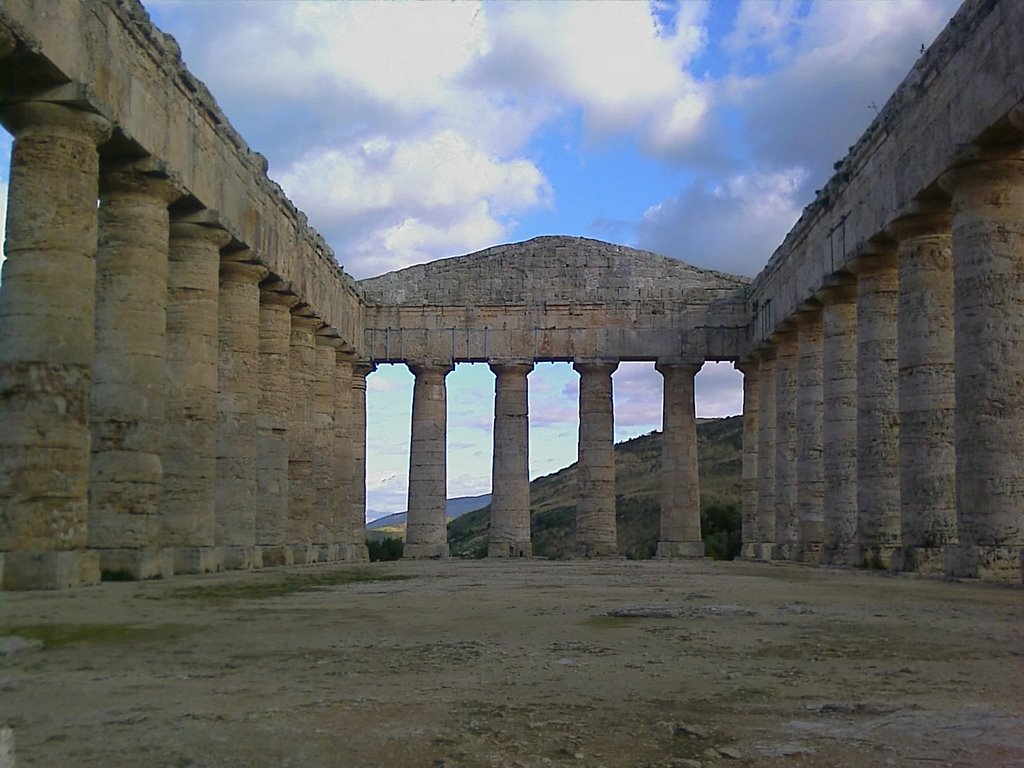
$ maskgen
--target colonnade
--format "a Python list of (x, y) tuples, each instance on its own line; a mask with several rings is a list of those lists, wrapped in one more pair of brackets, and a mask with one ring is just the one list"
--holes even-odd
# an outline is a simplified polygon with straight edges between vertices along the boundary
[(216, 211), (198, 208), (162, 166), (153, 160), (101, 159), (98, 149), (111, 135), (112, 126), (97, 114), (53, 103), (25, 102), (5, 107), (0, 118), (13, 135), (5, 261), (0, 294), (0, 547), (4, 588), (57, 588), (95, 582), (104, 576), (138, 578), (364, 557), (365, 376), (372, 368), (359, 361), (346, 340), (218, 223)]
[[(532, 553), (530, 523), (528, 377), (533, 368), (532, 360), (493, 360), (489, 365), (495, 376), (492, 488), (489, 557), (530, 557)], [(580, 376), (576, 531), (575, 550), (578, 557), (615, 556), (617, 549), (612, 376), (619, 362), (606, 359), (579, 359), (572, 364)], [(664, 378), (660, 533), (657, 557), (702, 557), (704, 552), (700, 526), (699, 487), (693, 381), (703, 362), (664, 358), (655, 365)], [(446, 376), (454, 369), (451, 360), (408, 363), (415, 378), (413, 393), (407, 530), (404, 556), (415, 558), (448, 557), (446, 533)]]
[(743, 553), (747, 558), (780, 559), (1009, 581), (1024, 579), (1024, 276), (1024, 151), (1014, 147), (979, 149), (976, 157), (947, 171), (938, 182), (945, 196), (933, 194), (887, 224), (886, 231), (862, 248), (847, 269), (837, 273), (738, 366), (744, 373)]

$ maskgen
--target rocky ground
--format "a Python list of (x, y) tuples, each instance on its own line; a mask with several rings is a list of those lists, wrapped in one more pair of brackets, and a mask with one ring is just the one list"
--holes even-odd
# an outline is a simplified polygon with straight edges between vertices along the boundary
[(0, 723), (10, 728), (3, 740), (21, 766), (186, 767), (453, 766), (1024, 766), (1024, 589), (782, 565), (712, 562), (526, 562), (456, 561), (313, 567), (142, 583), (111, 583), (70, 593), (2, 594)]

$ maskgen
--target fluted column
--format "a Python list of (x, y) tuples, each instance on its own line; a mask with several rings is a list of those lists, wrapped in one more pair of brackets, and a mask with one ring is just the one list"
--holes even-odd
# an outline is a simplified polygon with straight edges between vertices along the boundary
[(111, 134), (108, 122), (90, 113), (53, 104), (23, 103), (4, 108), (0, 118), (14, 137), (11, 161), (3, 280), (0, 286), (0, 519), (6, 521), (0, 533), (0, 551), (5, 551), (4, 584), (7, 589), (62, 588), (99, 581), (98, 556), (80, 551), (86, 547), (90, 440), (88, 408), (94, 337), (94, 260), (97, 242), (98, 146)]
[(581, 557), (599, 557), (617, 555), (617, 543), (614, 447), (614, 420), (611, 376), (617, 367), (618, 362), (596, 361), (575, 361), (574, 368), (580, 375), (579, 400), (579, 434), (577, 471), (578, 493), (576, 523), (576, 556)]
[(857, 514), (857, 360), (856, 287), (853, 281), (821, 289), (816, 297), (823, 305), (822, 396), (823, 400), (822, 437), (824, 484), (824, 541), (821, 552), (822, 564), (848, 565), (849, 552), (855, 541)]
[(267, 276), (268, 270), (255, 262), (251, 251), (243, 250), (223, 255), (220, 268), (218, 371), (217, 416), (217, 476), (215, 486), (215, 538), (217, 546), (223, 548), (225, 569), (245, 569), (262, 567), (262, 551), (257, 545), (254, 501), (257, 487), (256, 470), (259, 399), (259, 377), (260, 281)]
[(313, 512), (313, 542), (318, 548), (318, 562), (331, 562), (339, 559), (338, 542), (342, 516), (339, 501), (336, 471), (337, 467), (336, 428), (337, 387), (335, 378), (337, 367), (336, 358), (341, 339), (327, 335), (332, 329), (324, 327), (315, 338), (314, 401), (314, 451), (312, 465), (312, 476), (314, 487)]
[(759, 377), (758, 466), (758, 545), (755, 556), (765, 559), (770, 558), (775, 536), (775, 483), (777, 408), (776, 388), (777, 384), (775, 348), (770, 346), (760, 349), (757, 353), (759, 360)]
[(315, 487), (313, 477), (313, 459), (316, 446), (314, 421), (316, 360), (315, 333), (323, 324), (319, 318), (302, 314), (307, 310), (300, 305), (292, 313), (290, 348), (290, 398), (289, 447), (289, 538), (293, 551), (293, 563), (308, 564), (317, 562), (319, 551), (314, 542)]
[(899, 305), (898, 319), (899, 403), (899, 456), (901, 551), (896, 565), (899, 569), (940, 575), (944, 570), (944, 547), (956, 541), (956, 515), (955, 390), (953, 320), (953, 275), (950, 213), (906, 215), (889, 226), (890, 231), (898, 240)]
[(367, 376), (377, 368), (370, 361), (358, 361), (352, 365), (351, 392), (351, 424), (349, 434), (351, 438), (352, 449), (350, 513), (352, 524), (351, 529), (353, 538), (347, 554), (349, 560), (368, 560), (368, 551), (366, 545), (366, 434), (367, 429), (366, 412), (366, 404)]
[(758, 496), (759, 476), (758, 471), (759, 413), (759, 370), (756, 358), (735, 364), (744, 375), (743, 384), (742, 481), (741, 498), (741, 530), (742, 542), (740, 558), (745, 559), (755, 559), (760, 556), (758, 514)]
[(451, 362), (410, 363), (409, 367), (415, 377), (412, 412), (408, 501), (407, 534), (403, 558), (448, 558), (446, 502), (446, 427), (447, 411), (445, 378), (453, 369)]
[(660, 530), (657, 554), (658, 558), (704, 557), (704, 548), (701, 532), (699, 480), (694, 390), (694, 376), (700, 371), (702, 363), (659, 361), (655, 367), (663, 375), (663, 428), (662, 432)]
[(137, 167), (126, 167), (101, 174), (96, 286), (95, 348), (90, 399), (91, 451), (89, 497), (89, 547), (99, 550), (101, 572), (114, 576), (141, 579), (170, 576), (174, 568), (170, 550), (162, 558), (160, 507), (163, 483), (165, 351), (169, 223), (168, 205), (179, 194), (164, 174)]
[(775, 491), (775, 521), (774, 544), (771, 554), (772, 559), (790, 560), (795, 558), (797, 551), (798, 520), (797, 513), (798, 490), (797, 483), (797, 371), (799, 359), (796, 332), (784, 331), (773, 335), (773, 341), (776, 346), (776, 378)]
[(1016, 155), (976, 161), (950, 171), (942, 182), (952, 194), (952, 236), (954, 279), (955, 367), (958, 545), (950, 548), (947, 574), (1002, 581), (1024, 580), (1024, 388), (1024, 153), (1018, 147)]
[(822, 369), (823, 340), (822, 311), (817, 307), (794, 316), (798, 334), (797, 410), (797, 561), (815, 564), (820, 560), (821, 547), (824, 540), (822, 417), (823, 412)]
[(218, 314), (220, 249), (231, 240), (226, 231), (218, 227), (195, 223), (173, 222), (170, 228), (169, 268), (167, 309), (164, 452), (164, 482), (161, 516), (164, 546), (173, 548), (175, 573), (200, 573), (222, 570), (223, 550), (215, 548), (215, 503), (218, 360)]
[[(340, 347), (336, 354), (334, 379), (335, 385), (335, 429), (333, 459), (334, 489), (339, 521), (336, 536), (339, 559), (349, 561), (365, 560), (365, 516), (363, 510), (356, 511), (353, 503), (355, 458), (356, 448), (353, 378), (353, 368), (357, 361), (357, 354)], [(361, 438), (365, 445), (365, 434)], [(365, 426), (365, 410), (363, 420)]]
[(860, 258), (856, 263), (857, 285), (857, 534), (850, 556), (851, 564), (860, 567), (887, 569), (891, 566), (893, 553), (899, 547), (900, 521), (898, 442), (899, 438), (897, 334), (898, 286), (895, 248)]
[(283, 285), (274, 279), (262, 284), (260, 299), (259, 342), (259, 390), (256, 451), (257, 489), (254, 504), (256, 543), (260, 547), (263, 565), (267, 567), (289, 565), (295, 560), (290, 544), (289, 511), (289, 435), (291, 404), (290, 360), (291, 310), (299, 301), (297, 297), (283, 290)]
[(495, 391), (492, 470), (491, 517), (488, 557), (532, 557), (530, 518), (528, 376), (533, 369), (533, 363), (495, 362), (489, 366), (495, 375)]

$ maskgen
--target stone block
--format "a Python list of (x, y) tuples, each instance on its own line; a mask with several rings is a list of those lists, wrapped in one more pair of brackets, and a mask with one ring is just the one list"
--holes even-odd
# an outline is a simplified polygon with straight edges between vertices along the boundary
[(985, 581), (1004, 583), (1024, 583), (1024, 548), (1016, 547), (1002, 547), (967, 545), (951, 545), (945, 548), (945, 575), (949, 578), (975, 578)]
[(173, 570), (175, 574), (196, 574), (220, 572), (224, 570), (224, 553), (221, 548), (213, 547), (175, 547), (170, 550), (173, 563)]
[(4, 559), (3, 587), (7, 590), (64, 589), (97, 584), (100, 580), (100, 561), (97, 552), (80, 551), (46, 551), (42, 552), (22, 551), (6, 552)]
[(941, 547), (904, 547), (898, 549), (893, 553), (891, 566), (894, 571), (918, 573), (925, 575), (945, 575), (945, 550)]
[(293, 563), (296, 565), (302, 565), (313, 564), (317, 562), (319, 553), (317, 547), (313, 545), (301, 544), (291, 545), (293, 557)]
[(279, 545), (261, 546), (262, 554), (262, 568), (272, 567), (289, 566), (294, 564), (294, 553), (292, 547)]
[(114, 548), (93, 550), (99, 557), (101, 575), (104, 580), (142, 580), (162, 578), (170, 578), (174, 572), (174, 558), (172, 550), (147, 548), (143, 549)]
[(781, 543), (773, 545), (769, 556), (771, 560), (780, 561), (796, 561), (798, 553), (798, 546), (794, 543)]
[(223, 560), (224, 570), (249, 570), (262, 567), (262, 553), (260, 548), (247, 545), (228, 545), (223, 547)]
[(702, 541), (694, 542), (678, 542), (660, 541), (657, 546), (656, 557), (660, 559), (701, 558), (705, 556), (705, 549)]
[(339, 554), (339, 545), (333, 544), (322, 544), (317, 545), (318, 553), (317, 560), (322, 563), (331, 562), (336, 562), (340, 559)]
[(893, 568), (893, 560), (898, 547), (887, 545), (855, 545), (847, 551), (847, 564), (852, 567), (876, 570), (889, 570)]
[(796, 554), (795, 561), (800, 563), (818, 565), (821, 561), (821, 544), (803, 544), (798, 546)]

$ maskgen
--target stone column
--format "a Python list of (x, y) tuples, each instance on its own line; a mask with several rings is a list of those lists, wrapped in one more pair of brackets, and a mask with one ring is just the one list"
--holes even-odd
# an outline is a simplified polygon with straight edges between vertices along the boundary
[(267, 269), (256, 263), (250, 250), (234, 251), (222, 257), (220, 268), (217, 418), (217, 474), (215, 486), (215, 542), (224, 551), (224, 568), (240, 570), (262, 567), (262, 551), (257, 545), (254, 502), (257, 488), (256, 465), (259, 398), (259, 377), (260, 281), (268, 275)]
[[(334, 488), (339, 520), (336, 536), (339, 560), (365, 560), (365, 515), (363, 510), (356, 510), (353, 502), (355, 457), (356, 447), (353, 380), (353, 368), (357, 361), (356, 353), (340, 347), (336, 354), (334, 379), (335, 385), (335, 430), (333, 460)], [(365, 396), (362, 422), (365, 430)], [(359, 437), (365, 446), (365, 433)], [(363, 384), (365, 394), (365, 378)]]
[(99, 550), (101, 571), (116, 577), (138, 579), (170, 576), (174, 568), (170, 550), (162, 558), (160, 507), (163, 485), (165, 350), (169, 223), (168, 205), (179, 194), (163, 173), (146, 171), (143, 167), (125, 167), (101, 174), (96, 284), (95, 348), (90, 399), (91, 448), (89, 494), (89, 547)]
[(898, 317), (899, 405), (899, 452), (901, 551), (894, 565), (902, 570), (934, 574), (944, 573), (944, 547), (956, 541), (956, 457), (954, 440), (955, 390), (953, 322), (953, 272), (949, 213), (908, 215), (892, 223), (888, 229), (898, 240), (899, 308)]
[(53, 104), (29, 102), (3, 108), (0, 118), (15, 138), (11, 158), (5, 251), (0, 298), (0, 518), (5, 521), (0, 538), (0, 551), (5, 551), (3, 583), (7, 589), (65, 588), (100, 580), (98, 555), (86, 553), (90, 435), (88, 417), (90, 378), (94, 339), (94, 259), (97, 244), (98, 146), (110, 136), (110, 124), (94, 114)]
[(164, 450), (164, 482), (161, 516), (163, 545), (173, 549), (175, 573), (197, 573), (217, 571), (223, 569), (223, 551), (215, 548), (215, 503), (218, 360), (218, 309), (220, 249), (230, 241), (230, 235), (221, 228), (197, 223), (173, 222), (170, 228), (166, 342)]
[(445, 377), (453, 370), (452, 362), (413, 363), (408, 366), (415, 376), (412, 412), (407, 529), (403, 558), (448, 558), (446, 502), (446, 424), (447, 413)]
[(329, 335), (334, 330), (327, 327), (321, 329), (315, 340), (314, 397), (314, 449), (312, 465), (312, 476), (314, 487), (313, 512), (313, 542), (318, 548), (318, 562), (336, 562), (339, 556), (338, 543), (342, 517), (339, 502), (336, 471), (337, 466), (336, 425), (337, 388), (335, 378), (337, 367), (336, 360), (340, 339)]
[(797, 371), (799, 360), (796, 332), (786, 330), (773, 335), (773, 342), (776, 346), (776, 373), (775, 488), (774, 492), (775, 508), (774, 544), (771, 554), (772, 559), (791, 560), (796, 558), (798, 528), (797, 505), (798, 497), (797, 474)]
[(351, 425), (348, 433), (351, 439), (352, 451), (350, 512), (352, 524), (352, 541), (346, 556), (348, 560), (363, 561), (368, 560), (368, 551), (366, 545), (366, 433), (367, 428), (366, 413), (366, 377), (376, 369), (375, 365), (368, 361), (359, 361), (352, 365), (351, 414)]
[(532, 557), (530, 517), (528, 376), (533, 369), (533, 362), (494, 362), (489, 365), (495, 376), (495, 391), (492, 470), (491, 518), (488, 557)]
[(1024, 154), (981, 160), (955, 168), (942, 181), (952, 195), (952, 236), (954, 279), (954, 313), (958, 546), (949, 548), (947, 574), (1001, 581), (1024, 581), (1024, 345)]
[(758, 516), (758, 496), (759, 476), (758, 472), (759, 412), (759, 373), (756, 358), (738, 363), (734, 366), (744, 374), (743, 389), (742, 478), (742, 495), (741, 524), (742, 546), (740, 557), (747, 560), (758, 558), (760, 554)]
[(663, 425), (661, 467), (661, 495), (660, 534), (656, 557), (663, 558), (704, 557), (704, 547), (701, 532), (699, 480), (694, 392), (694, 377), (701, 369), (702, 363), (659, 361), (655, 367), (663, 375)]
[(817, 307), (794, 316), (798, 334), (797, 413), (797, 561), (814, 564), (819, 563), (822, 544), (824, 540), (822, 419), (823, 407), (822, 381), (823, 377), (822, 359), (823, 345), (822, 311)]
[(857, 530), (849, 561), (854, 566), (882, 569), (890, 568), (894, 551), (899, 547), (900, 518), (898, 442), (899, 438), (897, 336), (898, 280), (895, 248), (859, 258), (854, 266), (857, 276), (856, 316), (857, 320)]
[(614, 445), (614, 424), (611, 374), (617, 369), (618, 362), (596, 361), (575, 361), (574, 368), (580, 375), (579, 400), (579, 434), (577, 471), (578, 493), (576, 524), (576, 556), (581, 557), (600, 557), (617, 555), (617, 545)]
[(816, 296), (823, 305), (822, 397), (823, 401), (822, 443), (824, 482), (824, 541), (821, 551), (822, 564), (847, 565), (849, 552), (855, 542), (857, 511), (857, 358), (856, 286), (851, 277), (849, 282), (821, 289)]
[(287, 292), (279, 281), (269, 280), (261, 286), (259, 332), (259, 389), (256, 450), (257, 488), (254, 508), (256, 539), (265, 567), (291, 565), (294, 557), (290, 543), (289, 512), (289, 435), (291, 400), (290, 364), (291, 310), (298, 302), (298, 298)]
[(775, 348), (770, 346), (758, 350), (759, 367), (758, 476), (758, 546), (755, 555), (760, 559), (769, 559), (774, 545), (776, 512), (775, 505), (775, 481), (777, 409), (776, 387), (777, 383)]
[(314, 419), (316, 356), (315, 333), (323, 324), (319, 318), (303, 314), (307, 309), (300, 304), (292, 313), (290, 345), (290, 393), (289, 452), (289, 538), (293, 551), (293, 563), (308, 564), (317, 562), (319, 551), (314, 542), (315, 487), (313, 477), (313, 458), (316, 447)]

